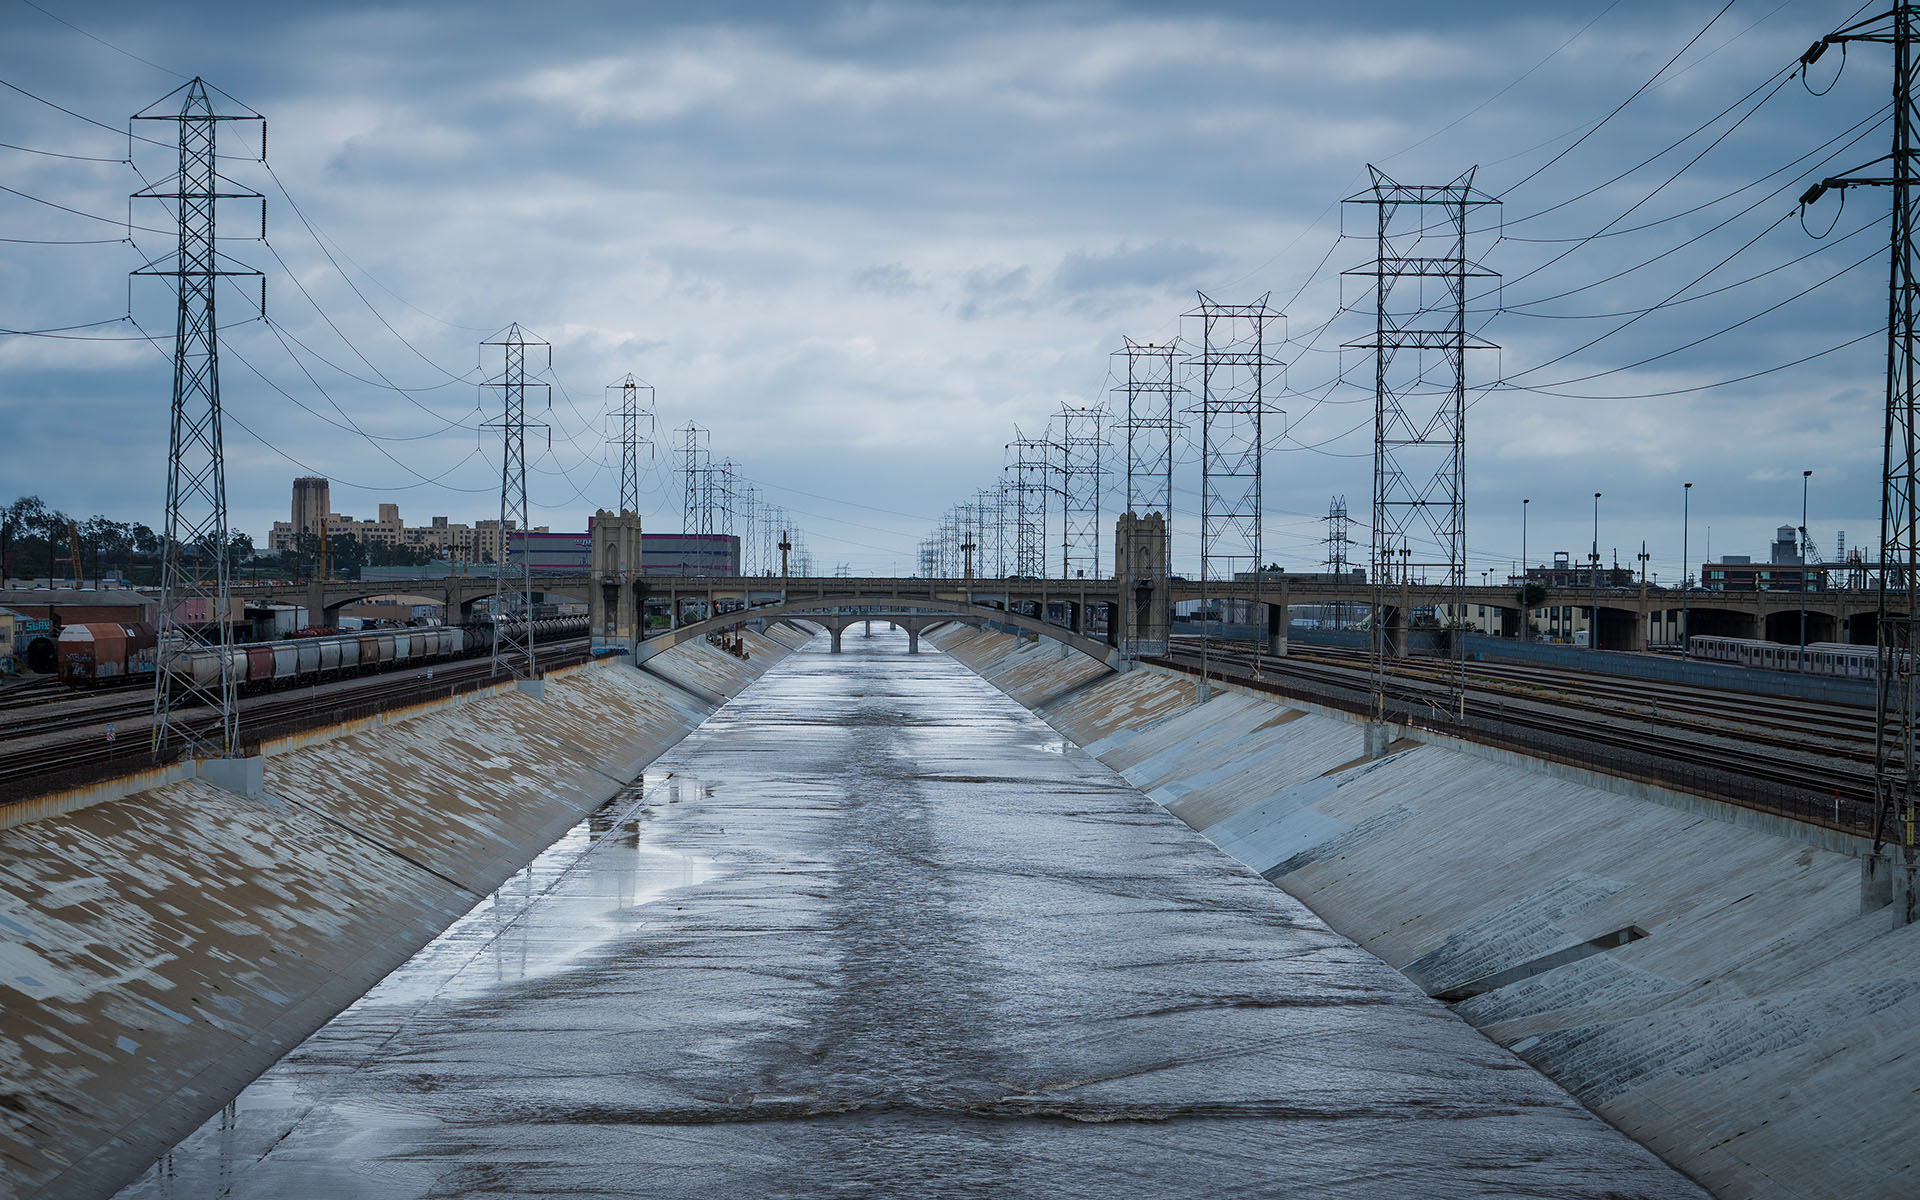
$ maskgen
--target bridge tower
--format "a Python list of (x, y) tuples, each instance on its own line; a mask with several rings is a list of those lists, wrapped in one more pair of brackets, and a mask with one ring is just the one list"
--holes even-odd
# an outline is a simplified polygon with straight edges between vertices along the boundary
[(644, 633), (641, 518), (631, 510), (615, 514), (603, 509), (597, 512), (592, 522), (591, 543), (590, 626), (593, 649), (629, 650)]
[(1113, 614), (1122, 653), (1129, 658), (1165, 655), (1167, 649), (1171, 604), (1165, 516), (1157, 511), (1140, 516), (1128, 511), (1116, 521), (1115, 562), (1120, 588), (1119, 611)]

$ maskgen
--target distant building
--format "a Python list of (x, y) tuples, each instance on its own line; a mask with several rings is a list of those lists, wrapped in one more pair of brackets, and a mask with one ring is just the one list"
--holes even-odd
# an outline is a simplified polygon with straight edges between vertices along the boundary
[[(1590, 562), (1578, 563), (1572, 561), (1568, 551), (1555, 551), (1551, 565), (1529, 566), (1525, 572), (1525, 582), (1541, 584), (1549, 588), (1592, 588), (1595, 584), (1594, 572)], [(1638, 582), (1631, 568), (1616, 566), (1600, 567), (1598, 585), (1603, 588), (1638, 587)]]
[(329, 494), (331, 487), (326, 477), (302, 477), (294, 480), (292, 491), (292, 506), (290, 530), (297, 534), (317, 534), (321, 532), (323, 519), (331, 512)]
[(1700, 575), (1702, 586), (1711, 591), (1738, 592), (1823, 592), (1829, 590), (1827, 567), (1811, 566), (1795, 562), (1784, 565), (1752, 563), (1748, 556), (1728, 556), (1718, 563), (1702, 564)]
[[(738, 536), (716, 534), (642, 533), (642, 570), (643, 576), (739, 576), (741, 548)], [(555, 533), (539, 530), (528, 533), (514, 533), (510, 540), (510, 564), (517, 562), (521, 554), (529, 554), (532, 574), (584, 575), (590, 572), (592, 533)]]
[(1770, 563), (1776, 565), (1798, 565), (1803, 563), (1803, 556), (1798, 543), (1798, 532), (1795, 526), (1783, 525), (1777, 528), (1776, 537), (1770, 548)]
[[(504, 551), (501, 523), (497, 520), (482, 520), (471, 525), (451, 523), (446, 516), (434, 516), (428, 526), (404, 526), (397, 503), (379, 503), (377, 519), (362, 520), (330, 510), (328, 480), (320, 477), (303, 477), (293, 482), (291, 521), (275, 522), (270, 530), (268, 549), (280, 553), (298, 550), (301, 535), (325, 533), (329, 536), (352, 536), (363, 544), (431, 550), (438, 557), (458, 556), (474, 563), (497, 560)], [(511, 534), (516, 524), (509, 520), (504, 528)], [(547, 533), (547, 526), (539, 526), (533, 532)]]

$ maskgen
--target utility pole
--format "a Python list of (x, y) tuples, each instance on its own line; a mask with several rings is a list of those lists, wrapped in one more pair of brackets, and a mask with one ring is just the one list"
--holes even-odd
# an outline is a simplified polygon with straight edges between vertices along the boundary
[[(176, 285), (176, 333), (174, 354), (151, 749), (156, 760), (173, 745), (195, 758), (219, 759), (240, 757), (231, 623), (231, 571), (218, 362), (216, 288), (221, 277), (260, 276), (261, 311), (264, 315), (264, 279), (258, 272), (223, 266), (216, 239), (216, 208), (221, 199), (259, 200), (261, 238), (265, 236), (265, 199), (257, 192), (238, 190), (216, 172), (216, 133), (221, 122), (259, 122), (262, 162), (265, 158), (265, 118), (241, 105), (238, 113), (216, 113), (205, 82), (197, 77), (130, 119), (177, 123), (178, 169), (171, 178), (135, 193), (134, 199), (153, 199), (172, 204), (179, 224), (176, 248), (169, 257), (147, 263), (132, 274), (172, 278)], [(186, 626), (197, 612), (220, 650), (219, 678), (201, 683), (169, 669), (173, 656), (187, 649), (191, 636)], [(202, 704), (214, 717), (209, 723), (198, 713), (189, 721), (175, 711)], [(167, 114), (154, 111), (179, 96), (178, 109)]]
[(788, 598), (788, 590), (790, 586), (789, 561), (789, 553), (791, 549), (789, 534), (786, 529), (782, 529), (778, 546), (781, 559), (781, 577), (782, 581), (781, 596), (781, 604), (787, 603)]
[(1881, 557), (1876, 626), (1878, 673), (1875, 768), (1876, 794), (1872, 855), (1863, 872), (1863, 905), (1894, 902), (1896, 924), (1905, 925), (1920, 915), (1915, 876), (1920, 875), (1920, 846), (1916, 846), (1920, 743), (1920, 693), (1916, 689), (1916, 659), (1920, 651), (1920, 514), (1916, 510), (1916, 469), (1920, 438), (1920, 412), (1916, 411), (1917, 328), (1920, 324), (1920, 250), (1915, 241), (1917, 163), (1915, 141), (1916, 35), (1920, 33), (1920, 2), (1898, 0), (1883, 12), (1848, 25), (1814, 43), (1802, 57), (1803, 68), (1814, 64), (1830, 45), (1863, 42), (1890, 43), (1893, 53), (1893, 129), (1890, 153), (1861, 167), (1860, 173), (1824, 179), (1801, 198), (1802, 208), (1818, 201), (1827, 190), (1857, 186), (1886, 186), (1892, 188), (1889, 297), (1881, 520)]
[(1799, 645), (1802, 652), (1799, 670), (1805, 671), (1804, 651), (1807, 644), (1806, 629), (1806, 595), (1808, 584), (1808, 562), (1811, 556), (1809, 552), (1811, 544), (1807, 529), (1808, 509), (1808, 492), (1812, 470), (1803, 470), (1803, 509), (1799, 532), (1800, 543), (1798, 548), (1799, 566)]
[(1590, 582), (1592, 590), (1592, 606), (1589, 641), (1589, 650), (1600, 650), (1598, 587), (1600, 560), (1597, 549), (1598, 505), (1602, 496), (1602, 492), (1594, 492), (1594, 531), (1593, 540), (1590, 550)]
[[(1373, 565), (1377, 571), (1396, 539), (1410, 551), (1409, 534), (1432, 548), (1429, 565), (1442, 571), (1454, 612), (1464, 612), (1466, 580), (1466, 357), (1469, 350), (1494, 349), (1493, 344), (1468, 332), (1466, 316), (1470, 289), (1495, 276), (1468, 256), (1469, 215), (1501, 203), (1473, 187), (1475, 167), (1445, 185), (1402, 185), (1369, 164), (1372, 186), (1344, 203), (1373, 208), (1376, 259), (1346, 274), (1372, 283), (1377, 323), (1372, 337), (1346, 345), (1374, 351), (1376, 392), (1374, 466)], [(1376, 584), (1373, 647), (1375, 721), (1383, 720), (1389, 644), (1384, 621), (1386, 591)], [(1464, 719), (1466, 682), (1465, 637), (1449, 637), (1451, 700), (1456, 719)], [(1439, 355), (1439, 367), (1429, 365), (1429, 354)]]
[(616, 513), (637, 515), (639, 507), (639, 488), (638, 449), (644, 443), (651, 459), (656, 435), (654, 405), (655, 389), (629, 373), (622, 380), (608, 386), (607, 390), (620, 389), (618, 413), (620, 434), (616, 441), (620, 448), (621, 459), (619, 504)]
[(1693, 483), (1687, 481), (1683, 488), (1683, 552), (1682, 575), (1682, 611), (1681, 636), (1684, 658), (1690, 657), (1689, 603), (1691, 586), (1691, 568), (1689, 546), (1690, 524), (1690, 493)]
[[(1350, 522), (1345, 496), (1331, 498), (1327, 518), (1328, 532), (1325, 540), (1328, 547), (1326, 563), (1329, 574), (1335, 583), (1344, 582), (1348, 575), (1348, 548), (1352, 543), (1349, 531)], [(1347, 621), (1345, 601), (1336, 601), (1334, 605), (1334, 623), (1336, 630), (1345, 628)]]
[(691, 422), (673, 431), (681, 435), (682, 469), (684, 487), (682, 532), (684, 536), (712, 533), (712, 514), (710, 468), (707, 464), (709, 452), (702, 444), (709, 432)]
[[(496, 591), (492, 603), (494, 630), (490, 675), (509, 674), (524, 682), (537, 679), (532, 623), (531, 546), (525, 541), (530, 522), (526, 475), (525, 435), (529, 425), (524, 410), (528, 387), (545, 388), (550, 409), (550, 384), (528, 383), (526, 357), (528, 346), (544, 348), (551, 368), (551, 345), (532, 336), (515, 323), (481, 345), (502, 348), (503, 372), (482, 386), (499, 389), (503, 403), (501, 419), (486, 426), (501, 429), (503, 441), (499, 528), (501, 547), (495, 563)], [(524, 540), (518, 564), (514, 565), (510, 538), (517, 527)], [(547, 425), (535, 423), (534, 428), (547, 429)]]
[(1522, 641), (1531, 641), (1531, 611), (1529, 594), (1530, 572), (1530, 560), (1527, 553), (1527, 521), (1531, 498), (1522, 498), (1522, 560), (1520, 565), (1521, 587), (1522, 625), (1520, 637)]

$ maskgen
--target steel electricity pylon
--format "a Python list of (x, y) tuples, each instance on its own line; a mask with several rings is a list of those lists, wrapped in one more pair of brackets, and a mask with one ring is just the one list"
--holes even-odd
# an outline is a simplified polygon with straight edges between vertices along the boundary
[(1851, 173), (1822, 180), (1801, 198), (1802, 207), (1817, 202), (1825, 191), (1858, 186), (1886, 186), (1892, 191), (1881, 519), (1881, 568), (1877, 595), (1876, 638), (1878, 653), (1873, 851), (1864, 880), (1863, 904), (1893, 903), (1897, 925), (1920, 918), (1920, 852), (1915, 829), (1920, 819), (1920, 692), (1916, 688), (1916, 655), (1920, 653), (1920, 495), (1916, 495), (1916, 472), (1920, 457), (1920, 414), (1916, 410), (1916, 368), (1920, 366), (1920, 254), (1915, 241), (1920, 149), (1916, 149), (1916, 35), (1920, 35), (1920, 3), (1901, 2), (1825, 36), (1801, 57), (1810, 66), (1829, 46), (1860, 42), (1886, 43), (1892, 48), (1893, 133), (1890, 153)]
[[(1372, 282), (1376, 320), (1373, 336), (1345, 344), (1374, 354), (1376, 396), (1370, 569), (1374, 590), (1372, 629), (1373, 717), (1384, 718), (1387, 661), (1395, 652), (1385, 616), (1389, 605), (1388, 580), (1397, 550), (1402, 578), (1429, 567), (1442, 576), (1456, 624), (1464, 619), (1466, 576), (1466, 358), (1468, 350), (1493, 349), (1493, 344), (1468, 332), (1466, 318), (1470, 289), (1492, 276), (1468, 256), (1469, 216), (1500, 202), (1473, 187), (1474, 168), (1445, 185), (1402, 185), (1369, 165), (1373, 186), (1343, 203), (1372, 208), (1376, 259), (1344, 274)], [(1463, 630), (1456, 628), (1450, 636), (1449, 706), (1457, 720), (1464, 716), (1466, 686)], [(1403, 602), (1399, 618), (1403, 629), (1412, 622)]]
[(1140, 343), (1128, 338), (1114, 357), (1125, 359), (1125, 383), (1113, 391), (1125, 395), (1124, 426), (1126, 441), (1125, 486), (1125, 511), (1143, 517), (1154, 511), (1162, 514), (1167, 532), (1161, 561), (1171, 563), (1173, 471), (1175, 461), (1176, 397), (1181, 390), (1175, 363), (1179, 350), (1177, 339), (1166, 344)]
[[(226, 264), (216, 245), (216, 211), (220, 200), (259, 200), (261, 237), (265, 232), (265, 202), (259, 193), (237, 187), (216, 171), (218, 126), (226, 122), (258, 122), (264, 161), (265, 118), (219, 94), (239, 111), (216, 112), (204, 80), (196, 78), (132, 117), (132, 121), (170, 121), (177, 124), (178, 169), (172, 177), (133, 195), (172, 204), (178, 223), (177, 244), (172, 254), (144, 265), (133, 273), (175, 279), (177, 299), (157, 656), (151, 747), (156, 759), (174, 747), (193, 757), (226, 758), (240, 755), (231, 619), (231, 545), (229, 537), (218, 364), (217, 284), (222, 277), (260, 275), (255, 271)], [(194, 637), (195, 628), (220, 648), (218, 679), (203, 680), (166, 669)], [(178, 97), (177, 110), (158, 112)]]
[(654, 388), (629, 373), (622, 380), (608, 386), (607, 391), (619, 390), (617, 414), (621, 431), (614, 441), (620, 448), (620, 476), (618, 513), (639, 513), (639, 472), (640, 448), (644, 445), (651, 460), (657, 436), (654, 408)]
[(1212, 629), (1210, 582), (1233, 580), (1244, 569), (1253, 573), (1254, 597), (1250, 612), (1257, 623), (1264, 615), (1263, 509), (1265, 416), (1279, 412), (1268, 402), (1268, 388), (1280, 386), (1284, 365), (1269, 351), (1269, 326), (1285, 316), (1269, 305), (1266, 293), (1248, 304), (1223, 304), (1200, 292), (1198, 307), (1182, 316), (1198, 322), (1197, 353), (1185, 360), (1196, 376), (1188, 390), (1197, 393), (1198, 405), (1189, 411), (1198, 415), (1201, 427), (1200, 568), (1202, 627), (1202, 680), (1207, 679)]
[[(529, 527), (525, 434), (529, 427), (524, 408), (529, 387), (545, 390), (550, 409), (550, 384), (529, 381), (526, 358), (529, 347), (546, 351), (546, 368), (551, 369), (551, 347), (515, 323), (481, 345), (502, 348), (503, 372), (481, 386), (501, 392), (502, 418), (486, 427), (501, 429), (503, 441), (499, 524), (500, 546), (495, 562), (496, 592), (492, 600), (494, 635), (490, 672), (527, 680), (537, 678), (532, 622), (531, 544), (524, 541), (517, 563), (511, 549), (512, 531), (526, 532)], [(535, 423), (532, 427), (546, 430), (546, 425)]]
[(1056, 415), (1059, 436), (1053, 447), (1058, 477), (1062, 530), (1060, 559), (1063, 579), (1100, 577), (1102, 535), (1100, 526), (1101, 502), (1105, 472), (1104, 454), (1106, 410), (1102, 407), (1062, 406)]
[(1049, 475), (1052, 466), (1050, 445), (1046, 438), (1026, 438), (1016, 425), (1015, 440), (1007, 446), (1009, 458), (1007, 469), (1011, 474), (1009, 488), (1013, 496), (1014, 574), (1026, 578), (1043, 578), (1047, 571), (1046, 559)]

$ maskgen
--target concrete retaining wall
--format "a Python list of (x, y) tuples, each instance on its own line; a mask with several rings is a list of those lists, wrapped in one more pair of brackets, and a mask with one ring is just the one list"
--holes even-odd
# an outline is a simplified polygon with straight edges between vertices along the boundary
[(1102, 677), (1055, 653), (991, 633), (941, 631), (933, 641), (998, 685), (1173, 812), (1432, 993), (1469, 994), (1454, 1011), (1564, 1085), (1600, 1113), (1718, 1194), (1731, 1197), (1908, 1196), (1919, 1118), (1911, 1063), (1920, 1035), (1920, 925), (1894, 929), (1888, 909), (1859, 914), (1858, 860), (1827, 837), (1736, 822), (1732, 811), (1638, 797), (1626, 781), (1596, 780), (1519, 758), (1403, 737), (1369, 759), (1354, 718), (1218, 685), (1211, 701), (1198, 705), (1193, 678), (1148, 668)]
[(0, 1196), (106, 1196), (209, 1117), (250, 1080), (419, 948), (711, 714), (701, 696), (730, 697), (805, 639), (791, 628), (745, 637), (753, 659), (745, 663), (701, 641), (676, 648), (644, 673), (617, 659), (551, 678), (541, 700), (512, 690), (336, 737), (312, 737), (265, 760), (266, 797), (253, 801), (190, 778), (0, 831)]

